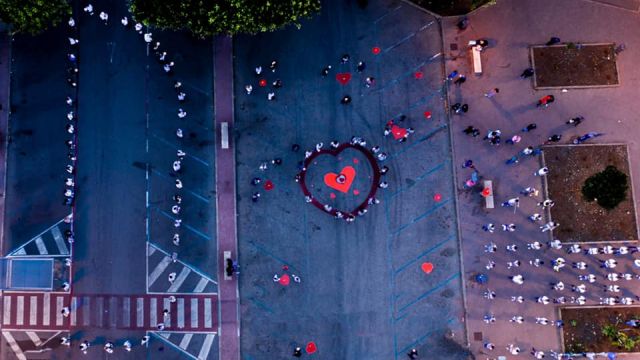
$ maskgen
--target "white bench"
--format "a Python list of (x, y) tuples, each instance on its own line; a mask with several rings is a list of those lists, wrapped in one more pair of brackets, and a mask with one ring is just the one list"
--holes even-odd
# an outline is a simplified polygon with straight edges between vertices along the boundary
[(482, 74), (481, 52), (482, 48), (481, 45), (477, 45), (472, 47), (471, 48), (473, 63), (474, 73), (477, 74)]
[(221, 148), (224, 149), (228, 149), (229, 147), (229, 138), (228, 123), (226, 122), (222, 122), (221, 125)]
[(495, 208), (494, 207), (494, 196), (493, 192), (492, 181), (490, 180), (484, 180), (484, 189), (488, 189), (489, 191), (489, 195), (485, 197), (485, 204), (486, 208), (491, 209)]

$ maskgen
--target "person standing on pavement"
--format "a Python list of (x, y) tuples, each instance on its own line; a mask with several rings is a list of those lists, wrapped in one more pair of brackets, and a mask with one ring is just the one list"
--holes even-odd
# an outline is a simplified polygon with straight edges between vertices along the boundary
[(490, 90), (483, 95), (488, 98), (492, 98), (497, 95), (500, 91), (499, 88), (495, 88), (491, 90)]

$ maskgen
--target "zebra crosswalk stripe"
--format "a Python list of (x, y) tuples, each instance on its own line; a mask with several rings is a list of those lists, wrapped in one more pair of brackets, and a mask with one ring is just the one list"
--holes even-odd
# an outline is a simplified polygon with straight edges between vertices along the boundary
[(37, 296), (30, 296), (30, 308), (29, 321), (29, 325), (35, 325), (37, 322), (37, 308), (38, 310), (37, 301)]
[(186, 350), (193, 336), (193, 334), (192, 333), (188, 333), (186, 334), (185, 334), (180, 343), (179, 346), (181, 349)]
[(178, 307), (177, 314), (177, 326), (179, 329), (183, 329), (185, 325), (184, 310), (185, 300), (184, 298), (181, 298), (177, 299), (177, 309)]
[(48, 293), (44, 293), (43, 298), (43, 325), (45, 326), (49, 326), (50, 322), (50, 294)]
[(18, 296), (17, 298), (16, 311), (16, 325), (23, 325), (24, 323), (24, 296)]
[(11, 319), (11, 313), (12, 315), (11, 309), (12, 297), (4, 297), (4, 305), (3, 320), (3, 324), (6, 325), (10, 323)]
[(27, 360), (27, 358), (24, 354), (22, 350), (17, 343), (15, 339), (11, 334), (10, 332), (2, 332), (2, 333), (6, 340), (9, 345), (14, 352), (16, 356), (19, 360)]
[(39, 253), (42, 255), (48, 255), (48, 252), (46, 247), (41, 237), (37, 237), (35, 240), (36, 245)]
[(157, 318), (157, 299), (155, 298), (151, 298), (150, 301), (150, 326), (154, 327), (158, 325)]
[(42, 342), (35, 332), (27, 331), (26, 330), (26, 334), (34, 344), (38, 347), (42, 344)]
[(196, 298), (192, 298), (191, 300), (190, 313), (191, 324), (191, 328), (197, 328), (198, 326), (198, 299)]
[(177, 292), (177, 291), (184, 282), (189, 274), (191, 273), (191, 270), (187, 267), (183, 267), (180, 273), (175, 280), (171, 285), (167, 291), (168, 292)]
[(62, 311), (64, 298), (61, 296), (56, 296), (56, 326), (61, 326), (63, 322), (63, 318)]
[(131, 307), (130, 308), (131, 299), (130, 297), (126, 297), (124, 298), (123, 299), (123, 310), (122, 308), (123, 314), (123, 326), (125, 327), (129, 327), (130, 323)]
[(54, 238), (57, 247), (60, 254), (66, 255), (70, 254), (69, 253), (68, 249), (65, 243), (59, 228), (56, 226), (51, 229), (51, 232)]
[(143, 327), (144, 325), (144, 298), (137, 297), (136, 302), (136, 311), (137, 315), (136, 320), (136, 326), (139, 327)]
[(82, 311), (83, 324), (84, 326), (88, 326), (90, 324), (91, 304), (91, 298), (87, 296), (83, 296), (83, 313)]
[(207, 334), (198, 356), (197, 358), (200, 360), (206, 360), (208, 356), (211, 349), (211, 346), (215, 337), (215, 334)]
[(75, 297), (74, 296), (71, 300), (71, 312), (70, 316), (71, 320), (71, 324), (72, 326), (76, 326), (77, 317), (78, 305), (77, 298)]
[(204, 301), (205, 308), (204, 319), (204, 324), (205, 328), (211, 328), (212, 326), (212, 303), (211, 298), (205, 298)]

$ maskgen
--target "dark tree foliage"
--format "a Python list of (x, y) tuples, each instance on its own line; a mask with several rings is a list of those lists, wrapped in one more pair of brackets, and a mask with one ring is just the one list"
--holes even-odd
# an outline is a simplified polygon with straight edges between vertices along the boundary
[(0, 0), (0, 19), (11, 26), (13, 33), (23, 32), (21, 33), (37, 34), (52, 26), (59, 24), (62, 19), (73, 12), (67, 0)]
[(595, 201), (604, 208), (609, 210), (614, 208), (626, 198), (626, 193), (628, 186), (627, 175), (620, 171), (615, 166), (607, 166), (605, 170), (590, 177), (586, 180), (582, 188), (582, 193), (588, 201)]
[(299, 28), (301, 18), (309, 17), (320, 10), (320, 0), (131, 0), (130, 10), (136, 21), (149, 25), (164, 29), (180, 30), (185, 29), (202, 38), (218, 34), (230, 34), (247, 33), (252, 34), (276, 30), (288, 24), (293, 24)]

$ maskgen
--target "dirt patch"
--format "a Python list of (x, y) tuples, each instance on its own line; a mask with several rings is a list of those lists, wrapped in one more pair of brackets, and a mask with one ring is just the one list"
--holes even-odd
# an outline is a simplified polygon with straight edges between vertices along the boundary
[(493, 0), (410, 0), (414, 3), (424, 8), (442, 16), (463, 15)]
[(630, 185), (631, 179), (629, 168), (627, 148), (625, 145), (583, 145), (573, 146), (548, 146), (543, 148), (544, 152), (545, 165), (551, 170), (547, 176), (547, 188), (549, 198), (555, 202), (555, 206), (551, 208), (551, 218), (560, 225), (554, 232), (554, 237), (562, 241), (589, 242), (620, 240), (636, 240), (638, 236), (632, 190), (630, 186), (625, 199), (615, 208), (611, 210), (604, 209), (595, 202), (587, 202), (581, 191), (583, 185), (586, 179), (595, 174), (604, 170), (608, 165), (612, 165), (627, 175)]
[(628, 321), (634, 319), (640, 319), (640, 307), (618, 307), (584, 308), (561, 308), (561, 317), (564, 322), (563, 332), (564, 338), (564, 351), (573, 353), (592, 352), (640, 352), (640, 343), (635, 346), (632, 350), (626, 350), (612, 344), (612, 340), (603, 334), (603, 328), (608, 325), (613, 326), (627, 335), (632, 338), (640, 336), (640, 329), (624, 324)]
[(531, 50), (532, 61), (535, 69), (535, 88), (613, 86), (619, 84), (618, 74), (616, 65), (615, 44), (603, 44), (591, 45), (570, 43), (561, 45), (545, 46), (534, 46)]

